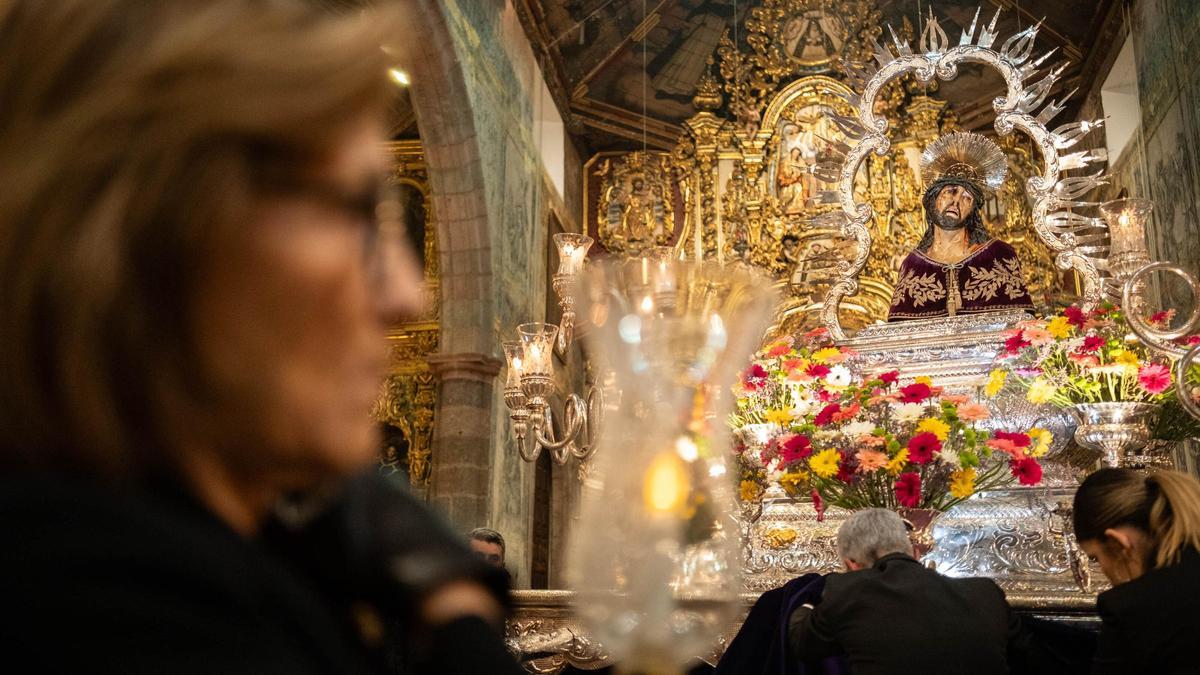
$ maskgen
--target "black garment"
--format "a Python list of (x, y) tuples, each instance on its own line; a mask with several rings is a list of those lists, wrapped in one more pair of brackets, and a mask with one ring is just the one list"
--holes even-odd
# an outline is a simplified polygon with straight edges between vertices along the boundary
[(848, 656), (854, 675), (911, 675), (915, 673), (937, 673), (941, 675), (1000, 675), (1008, 673), (1008, 651), (1020, 632), (1019, 618), (1009, 609), (1002, 591), (991, 579), (952, 579), (923, 567), (919, 562), (900, 553), (882, 557), (872, 568), (828, 576), (821, 603), (810, 611), (802, 608), (792, 615), (790, 639), (795, 655), (803, 660), (843, 653)]
[[(470, 575), (480, 568), (457, 538), (406, 496), (369, 480), (353, 483), (340, 501), (302, 531), (270, 526), (258, 540), (245, 539), (179, 490), (115, 490), (82, 479), (45, 475), (7, 475), (0, 479), (0, 617), (0, 652), (7, 664), (22, 664), (13, 672), (150, 674), (386, 673), (383, 626), (403, 625), (405, 639), (418, 634), (412, 618), (415, 598), (449, 575)], [(415, 663), (441, 662), (440, 673), (519, 673), (494, 631), (479, 619), (465, 619), (420, 634), (423, 639), (405, 647)]]
[(1106, 675), (1116, 673), (1154, 673), (1160, 675), (1200, 674), (1200, 657), (1197, 648), (1200, 643), (1200, 552), (1189, 548), (1179, 564), (1152, 570), (1137, 578), (1098, 595), (1097, 606), (1102, 622), (1098, 649), (1092, 673)]
[(721, 657), (715, 670), (715, 675), (842, 675), (848, 672), (848, 664), (840, 657), (826, 659), (822, 662), (802, 663), (790, 658), (788, 647), (788, 619), (794, 610), (804, 604), (813, 604), (819, 602), (825, 583), (824, 576), (814, 573), (809, 573), (791, 580), (783, 586), (762, 593), (751, 608), (741, 627)]

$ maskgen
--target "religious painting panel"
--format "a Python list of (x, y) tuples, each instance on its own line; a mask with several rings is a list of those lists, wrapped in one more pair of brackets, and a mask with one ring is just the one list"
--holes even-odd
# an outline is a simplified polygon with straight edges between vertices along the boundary
[(610, 252), (620, 255), (639, 255), (656, 247), (676, 245), (684, 225), (685, 213), (682, 194), (678, 185), (670, 154), (656, 151), (638, 153), (602, 152), (590, 159), (585, 166), (584, 211), (588, 235), (596, 240), (593, 250)]
[(1136, 32), (1144, 38), (1134, 40), (1137, 77), (1143, 129), (1152, 134), (1177, 95), (1180, 79), (1176, 72), (1176, 42), (1169, 37), (1173, 34), (1170, 15), (1164, 0), (1149, 0), (1138, 4), (1136, 11)]
[[(1148, 235), (1151, 242), (1151, 250), (1159, 260), (1171, 260), (1194, 271), (1200, 260), (1200, 239), (1196, 238), (1195, 223), (1199, 223), (1195, 189), (1196, 182), (1192, 144), (1186, 133), (1180, 106), (1174, 105), (1167, 113), (1146, 146), (1145, 152), (1150, 185), (1149, 197), (1156, 202)], [(1184, 308), (1190, 305), (1190, 295), (1181, 287), (1169, 283), (1162, 286), (1162, 300), (1167, 306)]]

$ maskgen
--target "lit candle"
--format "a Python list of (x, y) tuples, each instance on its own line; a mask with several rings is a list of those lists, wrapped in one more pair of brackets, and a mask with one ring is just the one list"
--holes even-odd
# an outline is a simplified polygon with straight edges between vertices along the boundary
[(670, 516), (680, 512), (685, 505), (690, 487), (690, 481), (683, 461), (676, 451), (660, 452), (651, 462), (644, 475), (643, 484), (643, 495), (645, 506), (650, 515), (659, 517)]

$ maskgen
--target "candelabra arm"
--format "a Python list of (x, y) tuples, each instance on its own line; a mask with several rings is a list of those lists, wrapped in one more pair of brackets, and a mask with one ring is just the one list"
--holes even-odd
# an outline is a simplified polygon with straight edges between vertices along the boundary
[(585, 461), (595, 453), (599, 439), (599, 433), (603, 423), (604, 398), (602, 390), (598, 387), (593, 386), (588, 389), (586, 400), (586, 414), (583, 419), (582, 443), (578, 444), (573, 454), (578, 458)]
[(537, 443), (549, 451), (557, 464), (563, 465), (571, 455), (577, 455), (574, 441), (579, 435), (582, 426), (586, 421), (586, 415), (582, 401), (577, 395), (571, 394), (565, 401), (563, 418), (564, 426), (562, 439), (555, 439), (552, 408), (548, 405), (544, 413), (544, 421), (540, 429), (534, 430), (534, 436)]
[(516, 440), (518, 451), (523, 460), (529, 462), (536, 462), (544, 446), (536, 439), (537, 433), (527, 434), (517, 435)]
[[(1174, 343), (1174, 340), (1193, 334), (1200, 325), (1200, 286), (1195, 277), (1180, 267), (1170, 262), (1154, 262), (1143, 266), (1133, 273), (1124, 283), (1122, 289), (1122, 307), (1126, 309), (1126, 318), (1134, 334), (1150, 349), (1160, 354), (1176, 359), (1182, 358), (1188, 352), (1187, 348)], [(1151, 326), (1136, 308), (1140, 307), (1138, 292), (1143, 278), (1152, 273), (1161, 271), (1176, 274), (1186, 282), (1193, 298), (1193, 309), (1187, 321), (1180, 327), (1173, 329), (1161, 329)]]

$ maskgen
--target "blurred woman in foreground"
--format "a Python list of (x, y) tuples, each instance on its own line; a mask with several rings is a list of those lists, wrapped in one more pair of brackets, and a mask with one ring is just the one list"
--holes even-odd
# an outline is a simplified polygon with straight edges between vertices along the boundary
[(1073, 515), (1076, 538), (1089, 557), (1098, 562), (1114, 588), (1100, 594), (1096, 602), (1103, 624), (1093, 673), (1197, 673), (1196, 641), (1200, 634), (1200, 481), (1179, 472), (1165, 471), (1144, 475), (1128, 469), (1101, 469), (1087, 478), (1075, 494)]
[[(6, 601), (0, 632), (5, 660), (49, 672), (356, 673), (383, 670), (386, 645), (400, 643), (413, 671), (436, 662), (439, 672), (510, 672), (498, 635), (506, 588), (409, 496), (354, 477), (374, 463), (376, 438), (369, 411), (385, 367), (384, 329), (392, 320), (419, 310), (419, 273), (396, 218), (397, 205), (380, 198), (389, 164), (382, 145), (388, 97), (386, 39), (404, 38), (405, 25), (383, 15), (339, 17), (287, 0), (54, 0), (0, 0), (0, 413), (0, 596)], [(282, 497), (329, 494), (319, 513), (276, 517)]]

